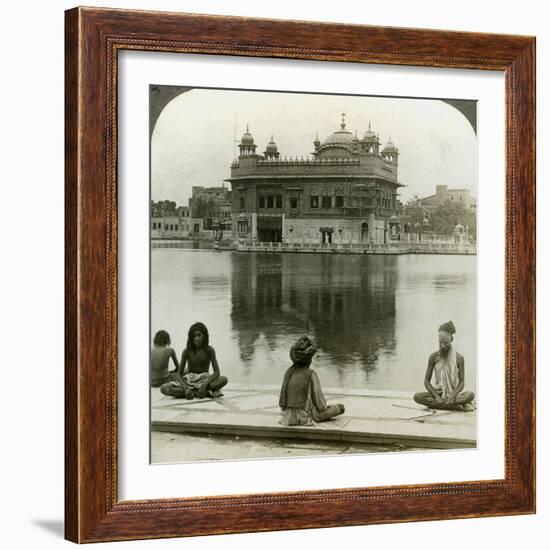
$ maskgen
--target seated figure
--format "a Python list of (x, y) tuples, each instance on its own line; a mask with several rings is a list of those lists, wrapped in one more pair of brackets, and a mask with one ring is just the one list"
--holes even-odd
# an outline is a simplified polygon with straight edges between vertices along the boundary
[[(203, 323), (197, 322), (189, 328), (187, 345), (183, 352), (175, 380), (161, 386), (161, 392), (165, 395), (174, 397), (191, 399), (209, 397), (220, 397), (224, 394), (220, 391), (228, 382), (227, 377), (221, 375), (214, 348), (209, 345), (209, 336), (207, 327)], [(209, 373), (211, 364), (213, 372)]]
[[(463, 391), (465, 383), (464, 362), (463, 356), (455, 350), (452, 344), (453, 336), (456, 331), (454, 323), (450, 321), (440, 326), (438, 331), (439, 345), (439, 350), (430, 355), (424, 381), (427, 392), (419, 392), (414, 395), (414, 401), (433, 409), (452, 410), (473, 410), (471, 403), (474, 398), (474, 393), (470, 391)], [(432, 377), (435, 377), (434, 384), (432, 384)]]
[(296, 425), (312, 425), (316, 422), (323, 422), (341, 414), (345, 411), (344, 404), (327, 405), (317, 374), (310, 367), (313, 357), (317, 350), (309, 338), (305, 335), (293, 345), (290, 351), (290, 357), (293, 363), (285, 372), (280, 394), (279, 405), (283, 413), (283, 417), (280, 423), (287, 426)]
[[(170, 334), (164, 330), (160, 330), (154, 335), (153, 346), (150, 356), (151, 382), (151, 386), (157, 388), (168, 382), (176, 379), (176, 375), (179, 364), (174, 350), (171, 346)], [(169, 371), (169, 364), (171, 358), (175, 366), (175, 371)]]

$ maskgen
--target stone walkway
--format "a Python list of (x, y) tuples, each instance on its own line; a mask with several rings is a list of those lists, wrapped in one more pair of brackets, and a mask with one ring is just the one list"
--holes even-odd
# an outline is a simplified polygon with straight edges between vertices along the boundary
[(181, 433), (217, 434), (259, 437), (310, 439), (317, 441), (338, 441), (410, 446), (434, 449), (471, 448), (476, 446), (476, 412), (433, 411), (417, 404), (412, 399), (412, 394), (403, 392), (391, 392), (323, 389), (328, 403), (343, 403), (346, 408), (345, 414), (329, 421), (311, 427), (283, 426), (278, 423), (281, 417), (278, 405), (279, 386), (249, 386), (230, 383), (224, 390), (224, 397), (217, 399), (186, 400), (163, 396), (159, 389), (151, 388), (151, 427), (153, 431)]

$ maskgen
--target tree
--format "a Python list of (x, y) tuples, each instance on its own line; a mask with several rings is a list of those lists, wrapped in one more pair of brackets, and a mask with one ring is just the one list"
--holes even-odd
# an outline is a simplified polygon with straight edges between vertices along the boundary
[(414, 228), (417, 223), (421, 225), (425, 217), (425, 213), (423, 209), (419, 204), (415, 204), (411, 205), (407, 204), (404, 210), (405, 217), (407, 222), (410, 226)]
[(191, 200), (192, 206), (192, 217), (199, 218), (203, 218), (212, 217), (214, 210), (215, 202), (213, 198), (206, 199), (202, 197), (196, 197)]
[(463, 203), (447, 200), (437, 207), (434, 211), (430, 219), (431, 225), (434, 233), (442, 235), (452, 235), (457, 224), (459, 223), (465, 227), (468, 227), (469, 233), (471, 237), (476, 238), (476, 215), (475, 210), (469, 209)]
[(419, 200), (415, 196), (415, 198), (408, 200), (402, 209), (401, 213), (402, 231), (411, 232), (416, 232), (415, 226), (421, 226), (425, 216), (424, 210)]
[(159, 209), (165, 213), (170, 213), (175, 212), (176, 208), (176, 202), (168, 200), (161, 200), (163, 201), (158, 201), (154, 206)]

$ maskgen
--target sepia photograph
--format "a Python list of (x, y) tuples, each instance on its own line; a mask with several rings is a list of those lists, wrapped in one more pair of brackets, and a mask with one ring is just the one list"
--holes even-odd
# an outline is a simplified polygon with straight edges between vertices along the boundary
[(150, 458), (152, 464), (460, 449), (477, 448), (477, 333), (477, 224), (478, 170), (477, 101), (457, 98), (421, 98), (209, 88), (154, 84), (149, 87), (150, 158)]
[[(58, 243), (64, 218), (64, 265), (36, 285), (40, 289), (64, 285), (64, 308), (52, 293), (64, 330), (64, 381), (49, 376), (48, 396), (63, 387), (64, 429), (52, 435), (64, 438), (64, 468), (57, 453), (51, 467), (64, 478), (64, 537), (76, 543), (195, 537), (200, 546), (242, 533), (280, 545), (281, 537), (311, 545), (332, 535), (339, 546), (346, 527), (361, 528), (372, 543), (386, 544), (391, 524), (400, 523), (400, 543), (417, 548), (445, 531), (450, 544), (493, 537), (513, 543), (523, 531), (505, 526), (518, 521), (542, 532), (537, 486), (539, 408), (536, 399), (537, 286), (536, 153), (537, 28), (520, 24), (522, 12), (495, 22), (493, 9), (461, 10), (467, 21), (404, 3), (396, 10), (384, 6), (322, 14), (295, 4), (285, 12), (207, 13), (75, 6), (65, 12), (64, 131), (61, 146), (65, 156), (63, 213), (50, 216)], [(31, 201), (43, 207), (56, 193), (36, 177), (42, 198)], [(22, 328), (30, 322), (19, 293), (12, 292)], [(27, 146), (11, 179), (16, 182), (30, 165)], [(56, 264), (51, 246), (33, 247), (45, 257), (40, 266)], [(33, 333), (60, 344), (58, 336), (39, 327)], [(61, 159), (45, 139), (44, 159)], [(462, 519), (456, 533), (448, 534), (451, 519)], [(56, 320), (37, 323), (55, 331)]]

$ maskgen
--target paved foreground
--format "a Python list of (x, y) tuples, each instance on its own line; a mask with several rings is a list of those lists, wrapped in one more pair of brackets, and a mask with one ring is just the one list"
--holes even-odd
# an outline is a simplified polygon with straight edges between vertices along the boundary
[(219, 460), (228, 460), (284, 458), (293, 458), (317, 456), (329, 456), (350, 455), (425, 450), (421, 448), (407, 447), (398, 444), (390, 445), (383, 445), (329, 441), (316, 442), (311, 440), (267, 438), (251, 438), (235, 435), (207, 435), (183, 433), (174, 433), (154, 431), (151, 434), (151, 463), (158, 464)]
[(153, 431), (205, 435), (238, 436), (249, 438), (266, 438), (336, 443), (340, 442), (373, 445), (384, 445), (431, 449), (471, 448), (476, 446), (476, 412), (433, 411), (415, 403), (411, 393), (324, 389), (328, 403), (343, 403), (346, 408), (345, 414), (332, 420), (309, 427), (283, 426), (278, 423), (281, 417), (278, 405), (279, 386), (249, 386), (230, 383), (224, 390), (224, 397), (217, 399), (186, 400), (163, 396), (158, 389), (151, 388), (151, 426)]

